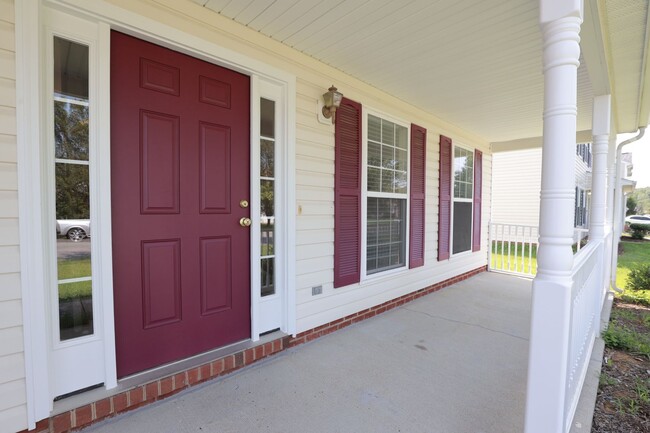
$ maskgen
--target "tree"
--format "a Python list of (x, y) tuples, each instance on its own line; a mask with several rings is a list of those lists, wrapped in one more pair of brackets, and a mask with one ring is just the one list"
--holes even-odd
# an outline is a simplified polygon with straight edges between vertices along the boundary
[(626, 216), (635, 215), (636, 215), (637, 211), (637, 202), (634, 196), (630, 195), (627, 199), (626, 208), (627, 206)]
[(85, 164), (88, 160), (88, 140), (89, 136), (88, 121), (88, 107), (84, 105), (66, 103), (56, 101), (55, 106), (55, 122), (54, 126), (55, 138), (55, 158), (70, 161), (79, 161), (79, 163), (57, 162), (55, 169), (56, 191), (56, 219), (89, 219), (90, 202), (89, 193), (89, 166)]

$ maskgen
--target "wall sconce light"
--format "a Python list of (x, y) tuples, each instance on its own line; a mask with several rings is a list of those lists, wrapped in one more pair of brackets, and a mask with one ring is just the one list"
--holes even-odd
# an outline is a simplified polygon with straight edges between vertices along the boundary
[(335, 112), (340, 106), (342, 100), (343, 94), (337, 91), (337, 88), (332, 85), (327, 92), (323, 94), (324, 104), (322, 111), (323, 116), (328, 119), (331, 118), (332, 120), (332, 124), (335, 124)]

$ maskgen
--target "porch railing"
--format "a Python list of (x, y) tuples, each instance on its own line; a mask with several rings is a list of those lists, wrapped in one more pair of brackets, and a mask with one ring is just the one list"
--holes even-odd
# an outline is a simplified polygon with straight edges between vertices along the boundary
[(489, 270), (492, 271), (532, 277), (536, 274), (537, 264), (536, 260), (539, 234), (538, 227), (534, 226), (521, 225), (497, 223), (490, 223), (489, 238), (490, 251), (489, 258)]
[[(488, 269), (491, 271), (511, 274), (528, 277), (535, 277), (537, 269), (537, 254), (539, 233), (537, 226), (500, 223), (490, 223), (489, 238), (490, 249), (489, 254)], [(581, 251), (588, 238), (588, 229), (582, 228), (576, 228), (574, 232), (574, 250), (576, 254)]]
[(584, 382), (585, 377), (596, 335), (599, 329), (599, 319), (605, 292), (603, 259), (606, 240), (601, 240), (594, 242), (589, 242), (575, 255), (572, 276), (571, 310), (570, 323), (569, 352), (566, 386), (565, 413), (565, 421), (566, 431), (569, 431)]

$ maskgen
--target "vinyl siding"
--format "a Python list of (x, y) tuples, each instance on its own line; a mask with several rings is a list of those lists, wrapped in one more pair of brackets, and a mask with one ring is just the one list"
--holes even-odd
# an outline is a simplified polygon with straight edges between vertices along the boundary
[[(487, 228), (491, 197), (491, 159), (488, 143), (395, 97), (386, 94), (371, 86), (231, 20), (215, 14), (193, 3), (168, 0), (141, 1), (110, 0), (116, 5), (207, 40), (276, 68), (284, 70), (296, 76), (296, 146), (295, 150), (296, 202), (296, 276), (297, 332), (304, 331), (487, 264)], [(427, 143), (425, 263), (422, 267), (367, 279), (362, 276), (362, 283), (333, 289), (334, 210), (334, 126), (318, 122), (318, 100), (333, 82), (346, 97), (362, 104), (362, 110), (371, 109), (408, 123), (414, 123), (427, 129)], [(440, 133), (484, 152), (482, 233), (484, 249), (476, 253), (457, 256), (442, 262), (436, 262), (437, 235), (438, 145)], [(316, 285), (323, 285), (323, 294), (311, 296), (311, 288)]]
[[(492, 222), (499, 223), (538, 226), (539, 222), (542, 158), (542, 148), (494, 153), (493, 157), (494, 173), (492, 177), (493, 198), (492, 207)], [(579, 155), (575, 155), (575, 185), (586, 191), (591, 191), (591, 170)]]
[(0, 433), (17, 431), (27, 428), (25, 374), (23, 347), (22, 318), (18, 224), (16, 120), (14, 1), (15, 0), (0, 0)]
[(493, 198), (491, 220), (496, 223), (515, 224), (534, 226), (538, 226), (540, 205), (542, 148), (494, 153), (493, 158), (494, 173), (492, 177)]

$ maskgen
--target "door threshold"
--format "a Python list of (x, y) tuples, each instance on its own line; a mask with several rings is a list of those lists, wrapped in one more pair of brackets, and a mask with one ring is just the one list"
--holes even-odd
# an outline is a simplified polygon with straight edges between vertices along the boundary
[(191, 369), (221, 358), (279, 339), (287, 335), (279, 330), (259, 337), (259, 341), (254, 342), (250, 339), (244, 340), (181, 360), (170, 363), (120, 379), (116, 387), (111, 389), (106, 389), (102, 387), (76, 393), (64, 398), (54, 401), (53, 409), (50, 416), (54, 416), (102, 399), (116, 395), (141, 385)]

